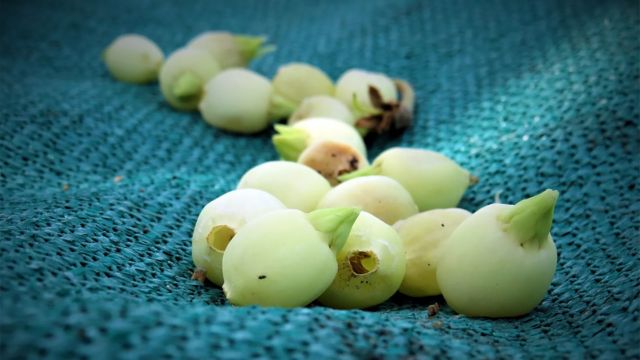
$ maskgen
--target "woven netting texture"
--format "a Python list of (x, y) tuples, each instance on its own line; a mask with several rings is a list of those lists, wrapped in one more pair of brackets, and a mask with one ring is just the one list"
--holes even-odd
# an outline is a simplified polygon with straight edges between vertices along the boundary
[[(459, 357), (543, 358), (640, 357), (639, 282), (640, 203), (639, 6), (637, 1), (419, 1), (175, 1), (1, 1), (0, 6), (0, 357), (8, 358), (309, 358), (313, 359)], [(197, 113), (176, 112), (163, 101), (157, 85), (137, 86), (117, 82), (108, 75), (100, 56), (105, 46), (120, 33), (144, 33), (169, 54), (200, 32), (212, 29), (267, 35), (279, 49), (252, 64), (253, 69), (271, 78), (280, 64), (299, 60), (321, 67), (334, 79), (353, 66), (378, 71), (411, 81), (417, 92), (416, 124), (400, 136), (371, 143), (370, 158), (393, 145), (426, 148), (444, 153), (478, 176), (481, 182), (468, 190), (459, 206), (472, 211), (493, 202), (498, 192), (502, 202), (512, 203), (551, 187), (560, 191), (552, 232), (559, 252), (558, 268), (545, 300), (529, 315), (515, 319), (475, 319), (459, 316), (446, 306), (430, 318), (427, 306), (444, 298), (412, 299), (398, 294), (380, 306), (368, 310), (340, 311), (316, 305), (294, 309), (234, 307), (227, 303), (220, 288), (192, 280), (191, 233), (200, 209), (208, 202), (235, 187), (240, 176), (254, 165), (278, 158), (270, 142), (271, 130), (254, 136), (236, 136), (208, 126)]]

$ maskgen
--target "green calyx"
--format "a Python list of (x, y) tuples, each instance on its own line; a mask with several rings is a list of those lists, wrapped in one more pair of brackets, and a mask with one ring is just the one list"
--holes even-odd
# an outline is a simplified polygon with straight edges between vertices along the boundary
[(512, 234), (522, 243), (533, 243), (539, 246), (548, 238), (552, 224), (554, 209), (559, 195), (558, 191), (547, 189), (541, 193), (530, 198), (522, 200), (516, 204), (501, 216), (498, 219), (507, 225), (505, 231)]
[(358, 127), (360, 126), (355, 125), (355, 129), (357, 130), (361, 137), (363, 137), (363, 138), (367, 136), (371, 129), (363, 127)]
[(381, 111), (372, 107), (366, 105), (358, 101), (357, 95), (354, 93), (352, 97), (352, 103), (351, 105), (353, 114), (357, 118), (361, 118), (379, 114)]
[(346, 243), (347, 240), (353, 226), (360, 213), (360, 209), (348, 207), (338, 207), (334, 208), (319, 209), (307, 214), (307, 218), (318, 231), (329, 235), (329, 247), (337, 254)]
[(276, 93), (271, 96), (269, 111), (269, 115), (271, 119), (276, 120), (285, 118), (292, 114), (296, 110), (298, 105), (292, 101)]
[(379, 164), (372, 164), (374, 165), (364, 167), (352, 172), (339, 176), (338, 179), (341, 183), (342, 182), (353, 179), (359, 177), (374, 175), (380, 175), (380, 168)]
[(202, 91), (203, 83), (201, 79), (197, 75), (191, 71), (187, 71), (178, 78), (173, 85), (172, 90), (173, 95), (180, 99), (186, 100), (187, 99), (199, 96)]
[(306, 131), (290, 126), (277, 124), (273, 126), (277, 133), (272, 138), (272, 142), (275, 148), (275, 149), (283, 160), (292, 161), (297, 161), (298, 158), (307, 146), (309, 136)]
[(234, 35), (233, 37), (242, 57), (247, 64), (253, 60), (261, 57), (271, 52), (275, 51), (276, 47), (275, 45), (271, 45), (265, 44), (267, 38), (263, 36), (256, 36)]

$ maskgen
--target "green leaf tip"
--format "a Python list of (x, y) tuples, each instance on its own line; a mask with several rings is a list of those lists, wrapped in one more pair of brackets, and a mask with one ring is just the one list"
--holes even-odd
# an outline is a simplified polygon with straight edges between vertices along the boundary
[(283, 160), (292, 161), (297, 161), (298, 158), (307, 146), (308, 138), (309, 135), (304, 130), (290, 126), (277, 124), (273, 126), (277, 133), (272, 138), (272, 142), (275, 148), (275, 149)]
[(195, 74), (191, 71), (187, 71), (180, 76), (174, 83), (172, 87), (172, 92), (174, 96), (181, 99), (185, 99), (197, 96), (201, 93), (203, 84), (200, 78)]
[(282, 119), (287, 117), (295, 111), (298, 105), (292, 101), (274, 92), (274, 93), (271, 97), (269, 111), (269, 117), (274, 120)]
[(381, 111), (365, 104), (359, 101), (356, 93), (354, 92), (352, 95), (352, 100), (351, 105), (352, 111), (355, 117), (358, 118), (366, 117), (374, 115), (379, 114)]
[(335, 208), (318, 209), (312, 212), (307, 215), (308, 219), (317, 230), (330, 236), (329, 245), (336, 254), (345, 245), (352, 228), (361, 211), (359, 208), (349, 207), (339, 207)]
[(253, 60), (257, 59), (271, 52), (275, 51), (276, 48), (275, 45), (265, 44), (267, 40), (267, 36), (259, 36), (237, 35), (233, 36), (235, 42), (239, 49), (240, 53), (247, 64)]
[(549, 235), (552, 224), (554, 209), (559, 195), (559, 191), (547, 189), (541, 193), (530, 198), (522, 200), (509, 209), (500, 219), (507, 225), (506, 231), (513, 234), (520, 242), (534, 242), (540, 245), (546, 240)]
[(353, 179), (359, 177), (366, 176), (375, 175), (379, 174), (379, 170), (380, 170), (378, 166), (373, 165), (371, 166), (367, 166), (351, 172), (349, 173), (344, 174), (338, 177), (338, 181), (342, 182)]
[(361, 137), (366, 137), (370, 131), (370, 128), (360, 127), (356, 125), (355, 128), (357, 130)]

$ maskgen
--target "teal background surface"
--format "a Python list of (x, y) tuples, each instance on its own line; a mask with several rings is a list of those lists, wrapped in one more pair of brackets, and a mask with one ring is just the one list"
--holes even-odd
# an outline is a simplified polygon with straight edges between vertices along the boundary
[[(421, 1), (417, 0), (375, 1), (30, 1), (3, 0), (0, 5), (0, 350), (3, 359), (24, 358), (309, 358), (314, 359), (460, 357), (539, 358), (638, 358), (640, 337), (640, 158), (639, 101), (640, 7), (638, 1)], [(213, 29), (268, 35), (279, 50), (255, 62), (251, 68), (271, 78), (279, 65), (293, 61), (308, 62), (324, 69), (334, 79), (352, 66), (382, 72), (412, 81), (418, 96), (415, 126), (398, 138), (375, 140), (370, 149), (371, 159), (385, 148), (399, 145), (432, 149), (450, 156), (479, 177), (481, 182), (466, 193), (460, 206), (472, 211), (493, 202), (496, 192), (508, 204), (552, 187), (561, 191), (552, 232), (559, 251), (558, 269), (545, 301), (526, 317), (502, 320), (472, 319), (455, 315), (446, 305), (435, 317), (428, 317), (427, 306), (443, 298), (411, 299), (398, 294), (383, 305), (364, 311), (338, 311), (315, 305), (291, 310), (229, 306), (219, 288), (191, 280), (190, 235), (199, 211), (209, 201), (234, 187), (241, 175), (252, 166), (276, 158), (268, 131), (255, 136), (235, 136), (207, 126), (196, 113), (175, 112), (164, 102), (156, 85), (136, 86), (115, 82), (106, 71), (99, 55), (115, 36), (129, 32), (145, 34), (169, 54), (200, 32)]]

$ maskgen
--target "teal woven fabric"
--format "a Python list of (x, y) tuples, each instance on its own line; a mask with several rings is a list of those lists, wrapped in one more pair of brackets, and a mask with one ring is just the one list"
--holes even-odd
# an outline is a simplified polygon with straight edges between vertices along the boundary
[[(24, 358), (288, 358), (313, 359), (458, 357), (543, 358), (569, 357), (640, 358), (640, 308), (640, 104), (640, 7), (637, 1), (471, 1), (222, 1), (1, 1), (0, 8), (0, 358)], [(206, 203), (232, 188), (248, 168), (276, 157), (267, 132), (254, 136), (235, 136), (207, 126), (196, 113), (175, 112), (163, 101), (157, 85), (135, 86), (113, 81), (99, 58), (102, 50), (114, 37), (130, 31), (148, 35), (168, 54), (202, 31), (213, 29), (268, 35), (278, 50), (254, 63), (252, 68), (270, 77), (281, 63), (305, 61), (325, 69), (334, 79), (351, 66), (379, 71), (412, 81), (418, 95), (416, 125), (398, 138), (376, 140), (371, 146), (372, 157), (391, 145), (431, 148), (453, 158), (480, 178), (480, 183), (467, 192), (460, 206), (472, 211), (493, 202), (496, 193), (509, 204), (549, 187), (561, 191), (552, 232), (559, 251), (558, 269), (544, 302), (526, 317), (503, 320), (472, 319), (456, 315), (447, 306), (430, 318), (426, 307), (442, 298), (412, 299), (398, 295), (379, 307), (363, 311), (339, 311), (316, 305), (292, 310), (228, 306), (220, 289), (191, 280), (190, 235), (198, 213)]]

